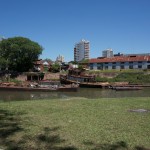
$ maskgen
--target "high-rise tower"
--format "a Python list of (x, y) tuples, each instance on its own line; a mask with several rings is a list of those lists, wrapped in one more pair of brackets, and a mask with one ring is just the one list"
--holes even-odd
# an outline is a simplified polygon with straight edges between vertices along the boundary
[(80, 41), (81, 42), (75, 44), (74, 51), (74, 61), (78, 62), (84, 59), (89, 59), (89, 54), (90, 48), (89, 41), (87, 41), (83, 39)]
[(113, 57), (113, 50), (111, 49), (107, 49), (103, 51), (102, 50), (102, 55), (103, 57), (107, 57), (108, 58)]

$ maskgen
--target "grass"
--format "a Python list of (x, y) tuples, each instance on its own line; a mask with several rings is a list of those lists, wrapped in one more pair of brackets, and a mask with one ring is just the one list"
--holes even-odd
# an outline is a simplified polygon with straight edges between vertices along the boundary
[(131, 112), (128, 110), (135, 109), (146, 109), (150, 110), (150, 98), (116, 98), (106, 99), (84, 99), (60, 100), (42, 100), (24, 101), (4, 102), (0, 102), (0, 149), (19, 150), (29, 149), (32, 150), (43, 150), (47, 149), (52, 150), (135, 150), (145, 150), (150, 148), (150, 112), (145, 112), (141, 113), (137, 112)]
[(128, 73), (123, 72), (125, 73), (121, 73), (117, 75), (117, 76), (113, 78), (109, 78), (97, 76), (96, 79), (96, 81), (111, 82), (128, 82), (134, 84), (149, 84), (150, 82), (150, 74), (138, 73), (133, 73), (129, 72), (131, 73), (127, 72)]

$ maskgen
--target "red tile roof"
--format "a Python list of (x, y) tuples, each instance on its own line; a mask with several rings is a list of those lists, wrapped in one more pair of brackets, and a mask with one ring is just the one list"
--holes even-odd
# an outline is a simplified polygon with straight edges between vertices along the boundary
[(144, 56), (117, 56), (109, 58), (102, 58), (96, 59), (98, 58), (93, 58), (89, 60), (89, 63), (102, 63), (109, 62), (107, 63), (112, 62), (130, 62), (145, 61), (150, 61), (150, 56), (146, 56), (148, 55)]

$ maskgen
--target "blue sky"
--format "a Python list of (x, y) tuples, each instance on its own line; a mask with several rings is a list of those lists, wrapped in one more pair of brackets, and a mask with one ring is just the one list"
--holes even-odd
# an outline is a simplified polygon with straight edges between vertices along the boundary
[(64, 56), (66, 61), (74, 60), (73, 52), (74, 44), (82, 39), (90, 40), (90, 58), (95, 58), (101, 56), (104, 49), (111, 48), (114, 50), (114, 53), (122, 52), (123, 53), (150, 53), (150, 0), (0, 0), (0, 36), (8, 37), (21, 36), (29, 38), (34, 41), (38, 42), (44, 49), (41, 58), (49, 58), (55, 60), (59, 54)]

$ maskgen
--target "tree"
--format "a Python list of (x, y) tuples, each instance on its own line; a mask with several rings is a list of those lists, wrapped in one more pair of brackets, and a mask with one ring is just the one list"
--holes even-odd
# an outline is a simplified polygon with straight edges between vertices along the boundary
[(0, 71), (2, 69), (3, 71), (6, 67), (7, 69), (7, 61), (2, 57), (0, 57)]
[(55, 73), (60, 71), (60, 64), (56, 63), (52, 65), (50, 69), (50, 71)]
[(89, 63), (89, 59), (82, 59), (79, 63), (83, 64), (82, 63), (84, 64)]
[(79, 62), (79, 69), (88, 68), (89, 59), (83, 59), (83, 60)]
[(17, 71), (22, 72), (28, 71), (29, 69), (33, 67), (33, 61), (37, 60), (39, 56), (42, 52), (43, 48), (36, 42), (30, 40), (30, 39), (22, 37), (15, 37), (11, 38), (5, 39), (0, 42), (0, 59), (3, 61), (0, 61), (0, 66), (3, 64), (8, 67), (9, 70)]
[(51, 63), (53, 62), (50, 58), (47, 58), (43, 60)]

